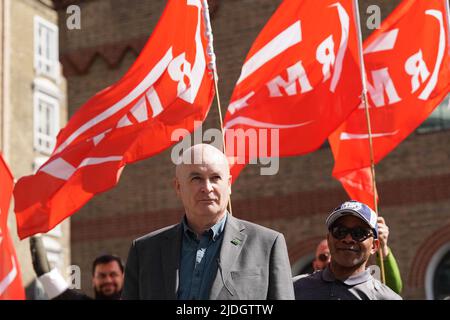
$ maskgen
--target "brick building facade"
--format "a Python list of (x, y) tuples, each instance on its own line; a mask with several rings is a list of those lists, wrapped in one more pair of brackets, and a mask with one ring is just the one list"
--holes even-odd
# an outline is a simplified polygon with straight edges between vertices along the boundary
[[(380, 210), (391, 230), (390, 245), (398, 261), (404, 284), (403, 296), (408, 299), (433, 297), (434, 272), (450, 249), (450, 130), (436, 130), (428, 133), (414, 133), (376, 167), (380, 201)], [(68, 83), (69, 114), (73, 114), (90, 96), (116, 81), (126, 72), (151, 33), (165, 5), (164, 0), (93, 0), (89, 1), (58, 1), (60, 36), (60, 57)], [(232, 203), (235, 216), (281, 231), (286, 237), (293, 272), (298, 272), (309, 263), (316, 245), (325, 234), (324, 219), (331, 209), (347, 198), (339, 183), (331, 178), (333, 158), (329, 147), (324, 147), (314, 153), (303, 156), (280, 159), (280, 170), (276, 176), (260, 176), (258, 166), (248, 166), (233, 186)], [(184, 211), (172, 188), (173, 166), (170, 160), (170, 149), (156, 156), (126, 167), (117, 187), (94, 198), (71, 219), (71, 241), (72, 263), (82, 268), (82, 290), (90, 291), (90, 264), (99, 253), (112, 252), (126, 258), (131, 240), (159, 228), (178, 222)], [(210, 0), (213, 12), (212, 26), (220, 80), (219, 86), (224, 113), (246, 55), (254, 39), (281, 1), (277, 0)], [(367, 1), (359, 1), (364, 37), (370, 32), (364, 25), (368, 5), (380, 5), (382, 17), (386, 17), (399, 1)], [(78, 5), (81, 10), (81, 30), (68, 30), (65, 26), (67, 17), (66, 7), (72, 4)], [(215, 101), (203, 128), (218, 127), (218, 113)]]
[[(39, 166), (45, 162), (56, 140), (56, 135), (67, 119), (67, 104), (66, 83), (61, 71), (61, 67), (58, 57), (58, 16), (50, 0), (1, 0), (0, 5), (1, 56), (0, 66), (0, 150), (10, 167), (15, 179), (32, 174)], [(70, 222), (67, 220), (42, 237), (51, 265), (57, 267), (64, 276), (70, 263)], [(27, 290), (27, 298), (45, 298), (36, 281), (31, 259), (28, 239), (20, 241), (17, 235), (12, 201), (8, 219), (10, 232), (13, 238), (22, 272), (23, 283)]]

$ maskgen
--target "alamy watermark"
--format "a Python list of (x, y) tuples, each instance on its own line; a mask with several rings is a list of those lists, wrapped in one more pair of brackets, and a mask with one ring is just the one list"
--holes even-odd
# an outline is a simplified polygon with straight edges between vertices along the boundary
[[(66, 14), (68, 15), (66, 19), (66, 25), (69, 30), (81, 30), (81, 8), (77, 5), (69, 5), (66, 9)], [(371, 30), (380, 28), (381, 18), (381, 8), (377, 5), (369, 5), (366, 10), (366, 13), (370, 15), (366, 20), (366, 24), (367, 28)]]
[(66, 272), (68, 280), (68, 285), (70, 289), (77, 289), (77, 290), (81, 289), (81, 270), (79, 266), (77, 265), (71, 265), (66, 268)]
[(81, 29), (81, 10), (79, 6), (77, 5), (69, 5), (66, 10), (66, 14), (69, 15), (66, 20), (66, 25), (68, 29), (68, 30), (72, 30), (77, 29), (77, 30)]
[(381, 18), (381, 10), (379, 6), (377, 5), (369, 5), (367, 8), (366, 13), (371, 15), (367, 18), (366, 23), (366, 25), (369, 30), (378, 29), (380, 28)]
[[(239, 164), (261, 164), (260, 171), (261, 175), (274, 175), (278, 173), (279, 169), (279, 129), (249, 128), (245, 130), (241, 128), (235, 129), (231, 128), (225, 130), (226, 154), (230, 165)], [(172, 162), (177, 165), (181, 163), (189, 164), (191, 163), (200, 164), (202, 159), (188, 159), (182, 158), (183, 152), (194, 145), (204, 143), (209, 143), (218, 149), (223, 151), (223, 141), (221, 129), (211, 128), (203, 131), (202, 122), (197, 120), (193, 126), (197, 128), (191, 136), (188, 130), (183, 128), (177, 129), (172, 133), (171, 141), (178, 141), (182, 138), (184, 139), (173, 147), (171, 155)]]
[[(70, 289), (75, 289), (80, 290), (81, 288), (81, 270), (79, 266), (77, 265), (69, 265), (66, 270), (68, 281), (68, 285)], [(372, 276), (376, 279), (380, 281), (381, 281), (381, 270), (379, 266), (377, 265), (371, 265), (367, 267), (367, 268)]]
[(380, 281), (381, 281), (381, 270), (379, 266), (377, 265), (369, 265), (367, 268), (372, 276), (376, 279)]

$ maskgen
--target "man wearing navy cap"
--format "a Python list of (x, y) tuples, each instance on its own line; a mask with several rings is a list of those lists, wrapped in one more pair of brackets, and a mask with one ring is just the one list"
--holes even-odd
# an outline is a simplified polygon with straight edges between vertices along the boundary
[(327, 239), (331, 255), (331, 261), (327, 268), (300, 279), (294, 283), (296, 300), (400, 300), (400, 296), (372, 276), (366, 266), (370, 256), (378, 251), (379, 245), (376, 213), (365, 204), (355, 201), (347, 201), (335, 209), (326, 220), (328, 231)]

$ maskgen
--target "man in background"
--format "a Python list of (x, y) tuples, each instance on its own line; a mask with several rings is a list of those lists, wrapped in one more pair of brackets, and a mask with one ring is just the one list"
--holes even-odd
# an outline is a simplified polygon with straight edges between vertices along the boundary
[[(30, 238), (30, 248), (34, 269), (49, 299), (56, 300), (91, 300), (92, 298), (77, 290), (70, 289), (67, 283), (56, 268), (51, 269), (42, 240), (41, 236), (35, 236)], [(123, 288), (124, 272), (124, 267), (120, 258), (114, 255), (107, 254), (97, 257), (94, 261), (92, 267), (92, 285), (96, 300), (116, 300), (120, 299), (121, 293)]]

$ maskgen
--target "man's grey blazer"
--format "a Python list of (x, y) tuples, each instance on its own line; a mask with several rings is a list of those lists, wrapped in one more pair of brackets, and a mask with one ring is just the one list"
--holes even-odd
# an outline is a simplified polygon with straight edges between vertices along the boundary
[[(241, 220), (228, 215), (224, 231), (224, 236), (220, 254), (218, 270), (210, 292), (210, 299), (226, 300), (231, 299), (294, 299), (293, 285), (291, 277), (291, 270), (284, 236), (280, 233), (253, 223)], [(178, 224), (158, 230), (138, 239), (132, 242), (127, 261), (122, 299), (157, 299), (162, 300), (169, 299), (173, 300), (177, 299), (182, 232), (182, 225)]]

